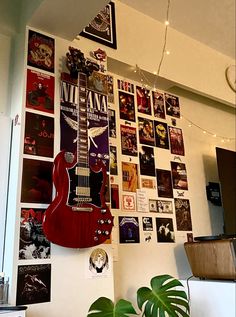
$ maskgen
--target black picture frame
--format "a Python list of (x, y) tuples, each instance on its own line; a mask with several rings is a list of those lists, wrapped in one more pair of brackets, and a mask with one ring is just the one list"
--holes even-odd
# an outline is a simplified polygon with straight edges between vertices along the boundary
[(98, 15), (86, 26), (80, 34), (82, 36), (89, 39), (115, 49), (117, 49), (116, 31), (115, 12), (115, 6), (114, 2), (109, 2), (105, 7), (104, 9), (100, 11)]

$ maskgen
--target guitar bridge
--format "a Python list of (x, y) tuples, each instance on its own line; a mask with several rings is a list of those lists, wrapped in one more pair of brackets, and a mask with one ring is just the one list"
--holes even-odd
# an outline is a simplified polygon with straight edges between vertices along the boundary
[(72, 207), (72, 211), (79, 212), (92, 212), (93, 210), (93, 208), (91, 207), (84, 207), (80, 206), (82, 207), (77, 206), (73, 206), (75, 207)]

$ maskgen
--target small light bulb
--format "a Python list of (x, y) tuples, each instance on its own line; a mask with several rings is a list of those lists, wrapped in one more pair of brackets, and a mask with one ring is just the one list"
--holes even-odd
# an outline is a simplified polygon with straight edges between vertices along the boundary
[(153, 74), (156, 75), (157, 75), (157, 71), (154, 71)]
[(187, 125), (190, 127), (192, 127), (192, 124), (190, 123)]
[(167, 55), (170, 55), (170, 51), (168, 49), (166, 52)]
[(169, 21), (165, 21), (165, 25), (168, 26), (169, 25)]
[(216, 137), (216, 134), (214, 134), (213, 137)]
[(204, 129), (203, 134), (206, 134), (206, 131)]

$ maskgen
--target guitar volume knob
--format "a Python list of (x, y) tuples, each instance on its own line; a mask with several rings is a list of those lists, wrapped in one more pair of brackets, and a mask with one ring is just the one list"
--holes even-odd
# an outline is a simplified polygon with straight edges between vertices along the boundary
[(102, 225), (106, 222), (102, 219), (99, 219), (98, 222), (98, 223)]
[(111, 224), (113, 222), (109, 219), (106, 219), (105, 222), (107, 224)]
[(98, 235), (101, 235), (102, 233), (102, 231), (98, 229), (99, 230), (97, 230), (94, 232)]
[(102, 235), (109, 236), (110, 235), (109, 231), (106, 230), (102, 232), (104, 234)]

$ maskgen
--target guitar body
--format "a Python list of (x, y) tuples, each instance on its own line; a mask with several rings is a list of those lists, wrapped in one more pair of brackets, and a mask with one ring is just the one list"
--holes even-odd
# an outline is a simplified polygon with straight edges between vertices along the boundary
[(66, 158), (67, 152), (61, 151), (56, 157), (54, 162), (53, 177), (56, 193), (53, 201), (47, 209), (45, 213), (43, 224), (43, 230), (47, 239), (53, 243), (66, 247), (75, 248), (85, 248), (94, 246), (103, 243), (109, 238), (113, 224), (113, 218), (105, 202), (106, 169), (101, 160), (95, 165), (90, 167), (90, 179), (91, 195), (89, 202), (85, 199), (76, 199), (75, 190), (72, 186), (73, 181), (71, 180), (70, 173), (74, 174), (77, 169), (77, 159), (76, 154), (71, 161)]

